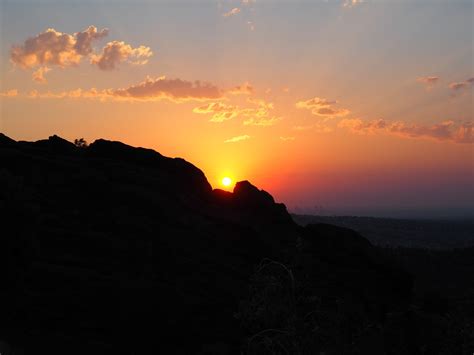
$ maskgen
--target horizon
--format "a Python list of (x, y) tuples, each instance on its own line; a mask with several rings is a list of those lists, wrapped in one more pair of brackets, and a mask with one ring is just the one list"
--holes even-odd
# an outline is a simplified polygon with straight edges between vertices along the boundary
[[(231, 189), (236, 181), (247, 180), (285, 204), (291, 213), (401, 218), (469, 219), (474, 217), (473, 102), (474, 85), (472, 27), (473, 2), (404, 2), (343, 0), (306, 2), (294, 1), (157, 1), (130, 2), (107, 1), (1, 1), (0, 6), (0, 132), (16, 140), (38, 140), (56, 134), (70, 141), (81, 137), (90, 142), (102, 138), (151, 149), (167, 156), (184, 158), (202, 170), (213, 188)], [(220, 183), (226, 176), (234, 182), (227, 188)]]

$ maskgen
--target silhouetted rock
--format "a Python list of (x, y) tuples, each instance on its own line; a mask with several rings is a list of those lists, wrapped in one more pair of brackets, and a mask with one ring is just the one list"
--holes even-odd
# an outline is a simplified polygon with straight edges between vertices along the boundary
[[(357, 309), (372, 322), (379, 322), (389, 311), (401, 308), (411, 294), (410, 278), (379, 259), (370, 243), (353, 231), (326, 225), (304, 227), (296, 226), (283, 204), (275, 203), (271, 195), (246, 181), (237, 183), (233, 193), (211, 188), (202, 171), (184, 160), (168, 158), (150, 149), (134, 148), (119, 142), (99, 140), (82, 149), (56, 136), (34, 143), (16, 142), (1, 134), (0, 139), (0, 215), (3, 219), (0, 243), (1, 276), (5, 286), (0, 304), (0, 340), (27, 354), (47, 353), (52, 354), (165, 353), (169, 354), (240, 353), (252, 331), (261, 325), (258, 304), (247, 308), (247, 318), (236, 316), (241, 303), (253, 298), (249, 281), (263, 260), (278, 260), (273, 265), (286, 265), (294, 270), (294, 282), (304, 293), (330, 304), (336, 298), (342, 299), (351, 310)], [(275, 308), (276, 319), (284, 319), (283, 314), (294, 314)], [(298, 303), (299, 308), (305, 311), (310, 303)]]
[(4, 146), (12, 145), (16, 143), (14, 140), (8, 137), (2, 133), (0, 133), (0, 145)]
[(240, 181), (242, 182), (237, 182), (233, 190), (235, 201), (245, 207), (271, 207), (275, 203), (273, 197), (267, 192), (263, 190), (260, 190), (254, 186), (248, 181)]
[(74, 144), (56, 135), (52, 135), (46, 140), (40, 140), (31, 144), (36, 148), (40, 148), (48, 151), (55, 154), (65, 155), (72, 154), (76, 152), (77, 148)]

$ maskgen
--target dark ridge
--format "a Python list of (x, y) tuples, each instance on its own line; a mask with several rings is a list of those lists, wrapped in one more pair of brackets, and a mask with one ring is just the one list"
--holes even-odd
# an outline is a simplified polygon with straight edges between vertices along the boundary
[(14, 141), (14, 140), (8, 137), (2, 133), (0, 133), (0, 145), (5, 146), (12, 145), (17, 142)]
[(3, 284), (0, 301), (0, 352), (7, 354), (5, 342), (17, 354), (151, 354), (277, 354), (286, 349), (287, 353), (366, 354), (419, 354), (426, 339), (417, 334), (420, 315), (411, 307), (412, 277), (383, 256), (364, 238), (352, 230), (324, 224), (302, 227), (295, 224), (283, 204), (275, 203), (271, 195), (246, 181), (237, 183), (233, 193), (211, 188), (202, 171), (184, 160), (167, 158), (150, 149), (136, 148), (117, 142), (98, 140), (87, 147), (79, 147), (56, 136), (37, 142), (16, 142), (0, 134), (0, 215), (2, 219), (2, 237), (0, 241), (0, 275)]

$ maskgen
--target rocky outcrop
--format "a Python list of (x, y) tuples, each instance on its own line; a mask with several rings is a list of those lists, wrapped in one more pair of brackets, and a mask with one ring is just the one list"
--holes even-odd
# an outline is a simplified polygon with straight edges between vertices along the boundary
[[(211, 188), (202, 171), (182, 159), (165, 157), (153, 150), (131, 147), (119, 142), (99, 140), (86, 147), (79, 147), (56, 136), (37, 142), (16, 142), (1, 134), (0, 139), (0, 213), (3, 231), (0, 241), (1, 278), (4, 284), (0, 302), (0, 341), (6, 341), (19, 352), (30, 354), (43, 353), (80, 354), (134, 353), (138, 354), (161, 353), (207, 353), (231, 354), (240, 352), (249, 330), (236, 315), (240, 303), (248, 298), (249, 280), (262, 260), (273, 259), (293, 269), (297, 277), (308, 281), (309, 292), (330, 297), (348, 297), (358, 304), (371, 303), (371, 317), (378, 317), (403, 303), (400, 299), (410, 294), (409, 277), (395, 272), (374, 256), (374, 249), (365, 239), (351, 231), (326, 225), (299, 227), (293, 222), (284, 205), (276, 203), (271, 195), (246, 181), (237, 183), (232, 193)], [(397, 287), (397, 296), (387, 297)]]

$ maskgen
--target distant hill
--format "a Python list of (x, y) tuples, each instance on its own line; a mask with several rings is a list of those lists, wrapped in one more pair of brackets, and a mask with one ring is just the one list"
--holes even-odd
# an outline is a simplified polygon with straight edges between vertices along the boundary
[(442, 249), (470, 247), (474, 246), (474, 220), (439, 220), (417, 219), (401, 219), (343, 216), (327, 216), (299, 215), (293, 214), (292, 216), (296, 223), (304, 226), (308, 224), (321, 223), (326, 223), (352, 229), (363, 235), (372, 243), (379, 246), (419, 248), (427, 248)]
[(0, 350), (1, 354), (314, 354), (419, 354), (428, 347), (442, 354), (446, 346), (464, 346), (456, 327), (451, 327), (453, 335), (443, 338), (434, 336), (426, 330), (446, 329), (448, 322), (432, 322), (412, 305), (412, 277), (354, 230), (323, 223), (300, 226), (294, 222), (283, 204), (275, 203), (272, 196), (246, 181), (237, 183), (232, 193), (213, 189), (199, 169), (182, 159), (165, 157), (152, 150), (132, 147), (119, 142), (97, 140), (89, 146), (77, 146), (57, 136), (35, 142), (17, 142), (0, 134), (0, 211), (2, 231), (0, 241), (0, 275), (2, 282), (0, 297)]

